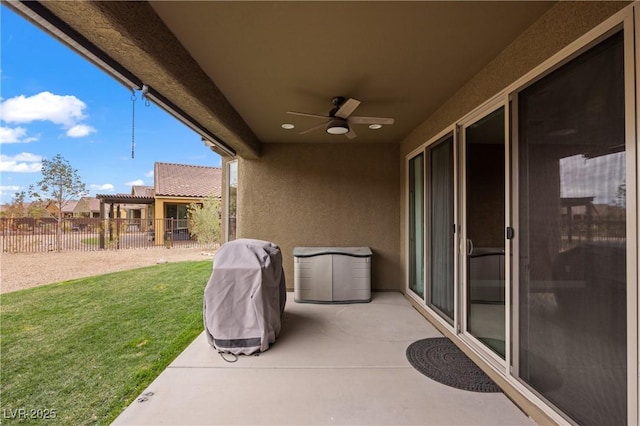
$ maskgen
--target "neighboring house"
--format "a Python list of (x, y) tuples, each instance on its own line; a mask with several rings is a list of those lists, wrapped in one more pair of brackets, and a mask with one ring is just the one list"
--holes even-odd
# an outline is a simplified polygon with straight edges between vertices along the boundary
[(52, 218), (57, 211), (50, 202), (46, 204), (40, 201), (36, 201), (32, 202), (24, 202), (22, 207), (10, 204), (0, 205), (0, 217), (7, 218), (24, 218), (22, 217)]
[(190, 239), (188, 215), (188, 208), (193, 203), (201, 203), (207, 196), (221, 197), (222, 168), (157, 162), (154, 166), (154, 186), (133, 186), (130, 194), (98, 194), (97, 198), (102, 202), (110, 205), (110, 210), (120, 211), (122, 216), (126, 217), (129, 227), (152, 232), (157, 243), (161, 244), (166, 236), (175, 239)]
[[(63, 218), (68, 218), (77, 217), (76, 210), (78, 206), (79, 200), (69, 200), (62, 206), (62, 214)], [(51, 200), (44, 202), (44, 208), (50, 215), (54, 217), (58, 217), (58, 211), (59, 211), (57, 203)], [(33, 203), (39, 203), (38, 201)]]
[[(142, 230), (147, 230), (153, 227), (153, 204), (126, 204), (122, 206), (126, 213), (126, 217)], [(152, 186), (135, 185), (132, 186), (131, 195), (135, 198), (153, 198), (154, 194), (154, 190)]]
[[(537, 424), (640, 424), (639, 180), (640, 86), (640, 3), (599, 1), (433, 2), (70, 2), (4, 2), (73, 46), (130, 88), (147, 89), (145, 94), (199, 133), (224, 160), (223, 194), (228, 210), (237, 212), (236, 236), (274, 241), (281, 247), (288, 287), (293, 289), (294, 246), (369, 246), (372, 250), (372, 290), (402, 292), (418, 311), (471, 357)], [(155, 201), (161, 217), (179, 217), (188, 187)], [(354, 97), (363, 103), (331, 112), (329, 101), (334, 96)], [(395, 124), (378, 126), (369, 116), (392, 117)], [(342, 380), (357, 380), (345, 369)], [(382, 390), (374, 404), (385, 403)]]
[(73, 217), (77, 217), (100, 218), (100, 202), (97, 198), (93, 197), (83, 197), (77, 201), (75, 206), (73, 209)]
[[(65, 218), (69, 218), (74, 217), (74, 212), (78, 203), (78, 200), (69, 200), (63, 205), (62, 209), (63, 217)], [(58, 209), (57, 208), (57, 206), (53, 203), (54, 208)]]
[[(177, 164), (156, 162), (154, 168), (154, 216), (156, 224), (161, 223), (166, 227), (161, 235), (170, 235), (174, 238), (188, 238), (188, 208), (191, 203), (201, 203), (204, 198), (211, 196), (221, 198), (222, 168)], [(157, 239), (159, 234), (160, 230), (156, 230)]]
[(56, 219), (51, 211), (57, 212), (57, 209), (46, 209), (52, 205), (39, 201), (32, 202), (24, 202), (22, 206), (13, 204), (9, 205), (0, 205), (0, 232), (14, 232), (20, 229), (24, 230), (33, 231), (34, 227), (46, 223), (55, 223)]

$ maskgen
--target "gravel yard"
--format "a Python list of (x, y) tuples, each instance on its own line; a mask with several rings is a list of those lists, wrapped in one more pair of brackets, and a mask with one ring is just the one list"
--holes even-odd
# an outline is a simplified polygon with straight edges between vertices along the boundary
[(202, 260), (212, 260), (214, 251), (200, 248), (151, 248), (149, 249), (131, 249), (114, 251), (110, 250), (102, 251), (80, 251), (37, 253), (1, 253), (0, 258), (0, 293), (6, 293), (36, 286), (95, 275), (154, 265), (159, 263)]

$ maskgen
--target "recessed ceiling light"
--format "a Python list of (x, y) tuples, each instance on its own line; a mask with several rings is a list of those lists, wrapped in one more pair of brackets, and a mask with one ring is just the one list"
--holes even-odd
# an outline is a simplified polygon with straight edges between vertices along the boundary
[(371, 124), (367, 127), (369, 127), (369, 129), (376, 130), (381, 128), (383, 126), (380, 124)]
[(333, 118), (329, 123), (326, 129), (326, 133), (337, 135), (347, 134), (350, 130), (346, 120), (342, 119), (337, 119)]
[(293, 124), (287, 123), (285, 123), (281, 125), (282, 128), (288, 130), (290, 130), (294, 128), (295, 126)]

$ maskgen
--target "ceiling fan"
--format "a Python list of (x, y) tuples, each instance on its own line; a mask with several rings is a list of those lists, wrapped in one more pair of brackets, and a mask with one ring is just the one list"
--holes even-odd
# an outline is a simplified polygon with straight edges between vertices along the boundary
[(328, 116), (301, 112), (287, 111), (288, 114), (304, 116), (316, 118), (325, 119), (326, 121), (318, 125), (303, 131), (299, 134), (305, 134), (326, 126), (326, 133), (339, 135), (344, 134), (351, 140), (357, 136), (355, 132), (350, 126), (350, 124), (369, 124), (371, 129), (375, 129), (379, 128), (383, 125), (390, 125), (394, 123), (394, 118), (350, 116), (360, 104), (361, 102), (353, 98), (346, 99), (339, 96), (333, 98), (331, 102), (335, 107), (330, 111)]

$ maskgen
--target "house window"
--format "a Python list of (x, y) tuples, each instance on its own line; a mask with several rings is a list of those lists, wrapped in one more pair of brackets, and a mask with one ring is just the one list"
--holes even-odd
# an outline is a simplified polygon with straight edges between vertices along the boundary
[(166, 225), (167, 229), (178, 230), (188, 229), (188, 204), (165, 204), (165, 219), (167, 223)]

